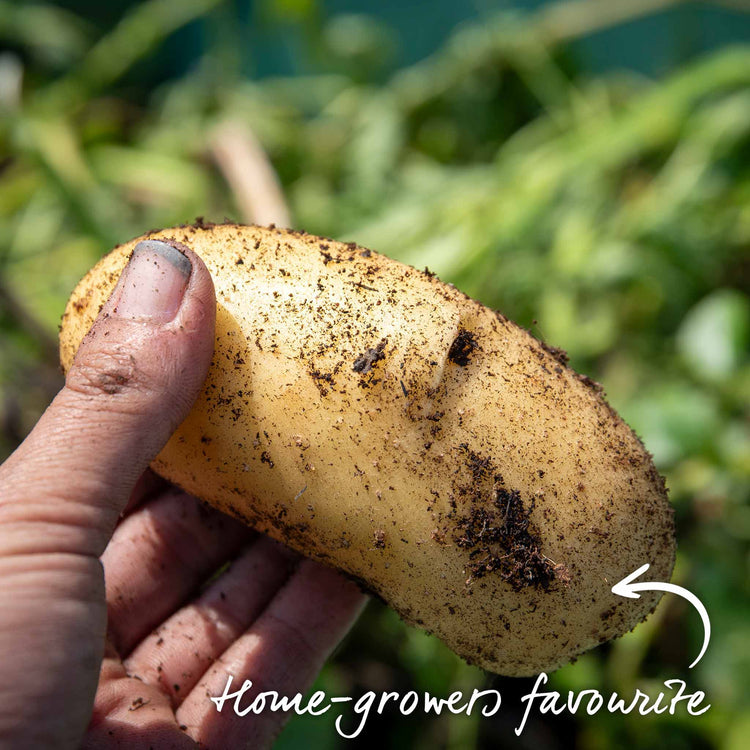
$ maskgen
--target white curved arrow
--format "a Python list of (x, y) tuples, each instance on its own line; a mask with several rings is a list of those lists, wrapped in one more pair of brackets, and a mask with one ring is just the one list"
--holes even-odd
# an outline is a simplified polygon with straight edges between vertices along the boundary
[(686, 589), (677, 585), (661, 582), (642, 582), (634, 583), (633, 581), (648, 570), (650, 566), (648, 562), (621, 580), (611, 588), (612, 593), (629, 598), (641, 598), (637, 591), (644, 591), (657, 590), (677, 594), (685, 598), (696, 608), (700, 615), (704, 626), (704, 639), (702, 649), (697, 657), (690, 666), (691, 669), (698, 663), (704, 654), (709, 644), (711, 632), (710, 620), (706, 609), (698, 597)]

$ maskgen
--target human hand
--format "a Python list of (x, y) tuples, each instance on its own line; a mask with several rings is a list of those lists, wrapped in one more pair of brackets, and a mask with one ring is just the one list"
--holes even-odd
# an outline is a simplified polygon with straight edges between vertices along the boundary
[[(226, 711), (219, 715), (208, 695), (220, 695), (231, 673), (236, 685), (249, 678), (259, 690), (277, 690), (282, 696), (304, 691), (363, 606), (364, 597), (354, 585), (333, 571), (290, 552), (155, 477), (146, 468), (188, 412), (203, 383), (213, 351), (215, 302), (211, 277), (197, 255), (160, 243), (142, 242), (77, 355), (65, 385), (26, 440), (0, 469), (0, 748), (144, 747), (171, 748), (262, 746), (269, 744), (284, 721), (278, 713), (242, 718)], [(228, 560), (233, 564), (215, 579), (211, 576)]]

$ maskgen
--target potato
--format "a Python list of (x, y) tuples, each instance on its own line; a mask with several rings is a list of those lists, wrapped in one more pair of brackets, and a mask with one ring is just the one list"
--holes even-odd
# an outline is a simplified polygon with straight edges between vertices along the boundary
[(658, 592), (630, 600), (612, 595), (610, 586), (648, 561), (652, 579), (669, 580), (675, 552), (673, 518), (663, 483), (642, 443), (605, 401), (597, 384), (567, 368), (565, 353), (537, 341), (528, 332), (434, 277), (360, 247), (284, 230), (249, 226), (202, 224), (156, 231), (116, 248), (82, 280), (63, 315), (61, 360), (68, 369), (79, 343), (111, 291), (135, 244), (146, 237), (187, 244), (203, 258), (215, 281), (218, 305), (215, 358), (195, 408), (152, 465), (155, 471), (191, 493), (308, 556), (342, 570), (397, 611), (404, 620), (437, 635), (466, 660), (496, 673), (522, 676), (555, 669), (590, 648), (632, 628), (656, 606)]

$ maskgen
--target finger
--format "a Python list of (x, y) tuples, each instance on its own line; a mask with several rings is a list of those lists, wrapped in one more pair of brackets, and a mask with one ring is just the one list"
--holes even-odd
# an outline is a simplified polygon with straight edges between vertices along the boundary
[(104, 567), (110, 636), (121, 656), (126, 656), (139, 641), (174, 612), (223, 563), (234, 556), (254, 534), (252, 530), (176, 488), (171, 489), (124, 519), (117, 528), (102, 557)]
[[(99, 558), (135, 482), (188, 411), (201, 386), (211, 358), (214, 334), (215, 299), (210, 274), (191, 251), (146, 243), (139, 246), (110, 299), (81, 346), (63, 388), (27, 439), (0, 470), (0, 652), (5, 655), (0, 677), (0, 703), (14, 709), (0, 715), (0, 733), (11, 746), (74, 746), (76, 730), (84, 731), (95, 689), (106, 624), (103, 575)], [(20, 623), (25, 621), (23, 650), (18, 649)], [(49, 711), (64, 699), (66, 711)], [(29, 742), (29, 732), (34, 732), (35, 743)]]
[(172, 485), (149, 469), (148, 467), (138, 479), (132, 491), (125, 507), (120, 514), (120, 520), (132, 513), (150, 500), (166, 492)]
[[(65, 385), (27, 439), (2, 468), (4, 516), (38, 524), (38, 543), (85, 554), (100, 555), (135, 483), (187, 413), (204, 380), (213, 350), (215, 306), (213, 287), (209, 273), (198, 257), (186, 248), (177, 249), (162, 242), (140, 242), (106, 306), (80, 346)], [(33, 549), (33, 540), (25, 539)]]
[(209, 697), (223, 694), (229, 674), (234, 676), (233, 684), (237, 689), (247, 678), (253, 682), (251, 698), (261, 692), (273, 690), (281, 695), (290, 697), (299, 692), (304, 692), (312, 683), (326, 658), (351, 626), (364, 605), (366, 598), (355, 585), (330, 568), (306, 559), (249, 631), (235, 642), (203, 677), (177, 710), (177, 720), (188, 727), (188, 734), (209, 748), (228, 747), (266, 747), (284, 723), (286, 716), (268, 711), (257, 715), (237, 716), (232, 709), (231, 700), (219, 714)]
[(127, 748), (131, 750), (145, 750), (149, 748), (169, 748), (173, 750), (195, 750), (195, 744), (179, 727), (168, 696), (155, 687), (144, 684), (138, 680), (129, 676), (111, 647), (102, 664), (93, 712), (85, 737), (81, 745), (82, 750), (100, 750), (104, 748)]
[(189, 693), (211, 664), (247, 630), (290, 576), (299, 559), (296, 554), (266, 537), (259, 537), (222, 575), (205, 590), (197, 600), (177, 612), (139, 645), (125, 662), (128, 673), (137, 675), (147, 684), (160, 686), (165, 693), (171, 695), (175, 706)]

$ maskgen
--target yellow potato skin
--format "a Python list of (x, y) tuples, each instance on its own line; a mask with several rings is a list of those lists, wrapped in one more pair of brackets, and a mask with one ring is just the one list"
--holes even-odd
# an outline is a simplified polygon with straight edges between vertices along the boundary
[(200, 224), (155, 231), (116, 248), (81, 281), (64, 311), (60, 354), (65, 371), (138, 241), (148, 238), (186, 244), (202, 257), (213, 277), (218, 300), (215, 356), (204, 388), (193, 410), (152, 465), (158, 473), (202, 499), (309, 556), (342, 569), (392, 606), (406, 621), (436, 634), (467, 661), (505, 675), (528, 675), (557, 668), (597, 644), (630, 630), (655, 607), (660, 594), (647, 592), (638, 600), (613, 596), (610, 586), (648, 561), (650, 580), (670, 580), (675, 550), (673, 516), (663, 484), (644, 446), (603, 399), (596, 385), (566, 366), (564, 356), (503, 317), (435, 278), (363, 248), (286, 230), (229, 224)]

